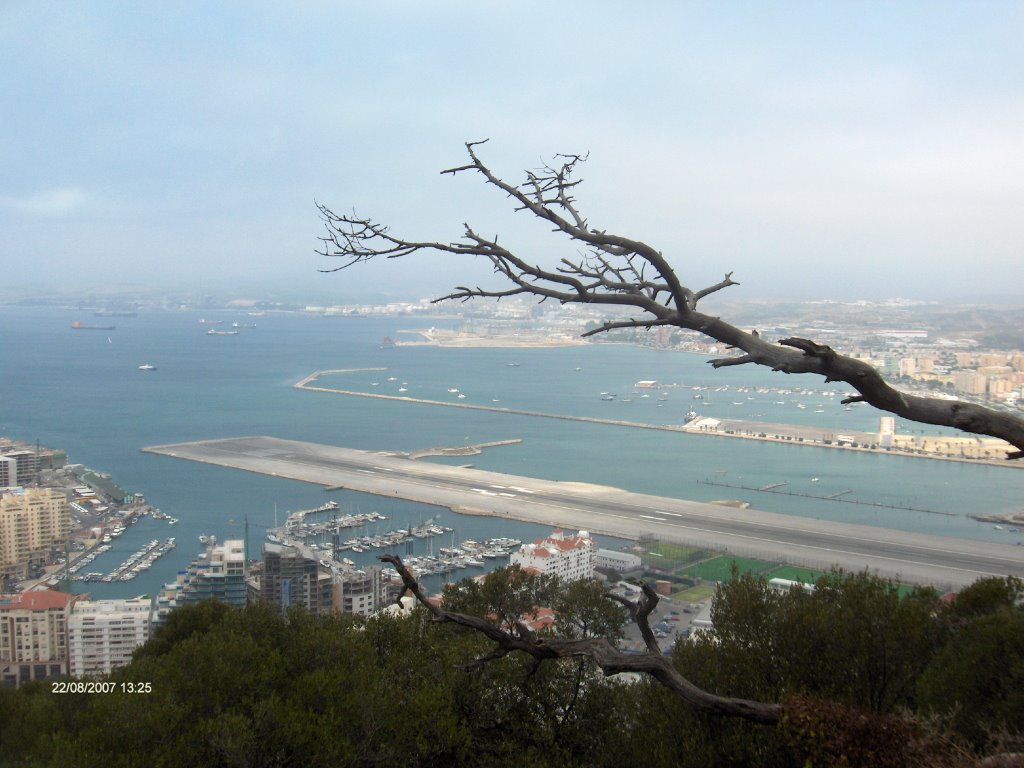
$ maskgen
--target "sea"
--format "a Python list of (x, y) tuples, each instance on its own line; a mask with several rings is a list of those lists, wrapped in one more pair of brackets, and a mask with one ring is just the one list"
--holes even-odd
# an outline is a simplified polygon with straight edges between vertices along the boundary
[[(299, 390), (292, 385), (316, 370), (344, 370), (320, 379), (327, 386), (367, 393), (661, 425), (681, 425), (690, 411), (706, 416), (822, 426), (836, 431), (877, 430), (881, 412), (865, 405), (842, 407), (846, 386), (746, 366), (712, 369), (701, 355), (606, 342), (548, 348), (455, 348), (383, 344), (384, 339), (417, 340), (410, 330), (445, 326), (445, 320), (414, 317), (339, 317), (281, 312), (141, 310), (133, 317), (93, 317), (91, 311), (49, 307), (0, 306), (0, 435), (67, 451), (68, 460), (108, 474), (114, 482), (179, 520), (176, 526), (147, 516), (134, 525), (88, 568), (108, 572), (152, 539), (176, 538), (177, 547), (132, 582), (76, 583), (73, 588), (97, 599), (155, 594), (202, 550), (199, 535), (247, 539), (250, 553), (257, 553), (267, 531), (291, 512), (336, 501), (343, 512), (379, 512), (388, 518), (357, 533), (369, 535), (430, 520), (454, 530), (437, 538), (415, 540), (414, 555), (472, 538), (511, 537), (532, 541), (551, 529), (504, 519), (459, 515), (444, 508), (344, 491), (140, 452), (145, 446), (247, 435), (263, 435), (369, 450), (405, 451), (511, 441), (476, 455), (420, 459), (555, 480), (600, 483), (639, 492), (704, 501), (735, 499), (765, 511), (942, 535), (1015, 543), (1023, 536), (967, 516), (1021, 511), (1024, 471), (1015, 468), (765, 442)], [(937, 433), (938, 428), (898, 421), (898, 432)], [(361, 565), (374, 563), (376, 552), (347, 555)], [(113, 330), (72, 330), (74, 324), (115, 326)], [(622, 547), (626, 541), (597, 536), (600, 546)], [(208, 334), (208, 329), (231, 330), (233, 322), (242, 326), (235, 335)], [(658, 381), (657, 388), (637, 388), (639, 381)], [(758, 491), (769, 486), (797, 495)]]

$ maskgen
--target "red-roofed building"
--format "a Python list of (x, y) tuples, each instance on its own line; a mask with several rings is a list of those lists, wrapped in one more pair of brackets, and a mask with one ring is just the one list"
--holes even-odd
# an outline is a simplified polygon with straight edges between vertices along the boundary
[(562, 581), (569, 582), (593, 577), (596, 554), (596, 544), (587, 531), (580, 531), (574, 536), (567, 536), (561, 529), (557, 529), (545, 539), (538, 539), (531, 544), (524, 544), (518, 552), (512, 555), (510, 562), (518, 565), (525, 570), (530, 569), (538, 573), (558, 576)]
[(13, 594), (0, 595), (0, 683), (17, 686), (29, 681), (68, 674), (68, 626), (72, 604), (82, 596), (50, 590), (40, 590)]
[(557, 614), (553, 609), (546, 607), (536, 607), (530, 616), (525, 616), (521, 618), (523, 622), (530, 630), (536, 632), (554, 626), (557, 622)]

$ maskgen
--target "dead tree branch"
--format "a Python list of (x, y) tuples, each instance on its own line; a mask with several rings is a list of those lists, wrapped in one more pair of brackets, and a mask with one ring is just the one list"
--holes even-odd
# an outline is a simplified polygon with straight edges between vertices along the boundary
[(777, 723), (781, 712), (781, 705), (736, 698), (717, 696), (698, 687), (682, 676), (661, 652), (646, 619), (657, 604), (657, 596), (649, 586), (644, 585), (643, 596), (636, 604), (619, 598), (639, 627), (647, 645), (647, 652), (642, 654), (625, 653), (617, 649), (605, 638), (568, 639), (537, 636), (520, 624), (512, 629), (505, 629), (485, 619), (447, 610), (429, 601), (418, 582), (399, 557), (394, 555), (382, 555), (379, 559), (392, 565), (401, 576), (405, 589), (439, 622), (447, 622), (468, 628), (486, 637), (495, 644), (493, 650), (474, 660), (467, 668), (476, 668), (514, 652), (521, 652), (531, 656), (536, 666), (547, 660), (584, 657), (592, 659), (606, 676), (626, 672), (650, 675), (683, 701), (711, 714), (736, 717), (770, 725)]
[(511, 198), (516, 210), (527, 211), (584, 249), (581, 258), (563, 258), (554, 269), (532, 263), (465, 225), (461, 240), (449, 243), (409, 240), (391, 234), (389, 228), (357, 214), (337, 214), (322, 203), (316, 203), (325, 226), (320, 255), (341, 260), (341, 266), (321, 271), (334, 272), (377, 257), (396, 258), (426, 251), (481, 256), (489, 260), (495, 273), (511, 286), (502, 289), (462, 286), (435, 301), (531, 295), (543, 300), (636, 308), (643, 316), (608, 323), (584, 335), (591, 335), (619, 328), (648, 328), (667, 325), (697, 331), (744, 354), (710, 361), (715, 368), (751, 363), (789, 374), (817, 374), (831, 382), (844, 381), (859, 393), (845, 402), (862, 401), (911, 421), (952, 427), (971, 433), (1001, 438), (1016, 448), (1007, 458), (1024, 458), (1024, 419), (975, 404), (903, 394), (886, 383), (872, 366), (807, 339), (787, 338), (774, 343), (696, 309), (701, 299), (737, 284), (728, 272), (720, 282), (695, 291), (685, 285), (662, 253), (646, 243), (592, 227), (579, 210), (573, 193), (580, 182), (574, 175), (587, 157), (573, 154), (558, 155), (555, 162), (527, 174), (525, 183), (516, 186), (498, 177), (480, 158), (476, 150), (484, 141), (466, 143), (470, 162), (441, 172), (450, 175), (473, 171)]

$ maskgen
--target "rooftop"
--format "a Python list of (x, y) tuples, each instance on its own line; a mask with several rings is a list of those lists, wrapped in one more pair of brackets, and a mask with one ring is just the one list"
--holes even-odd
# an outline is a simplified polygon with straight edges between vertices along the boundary
[(35, 590), (14, 594), (8, 594), (0, 595), (0, 610), (25, 610), (42, 611), (65, 607), (79, 596), (53, 590)]

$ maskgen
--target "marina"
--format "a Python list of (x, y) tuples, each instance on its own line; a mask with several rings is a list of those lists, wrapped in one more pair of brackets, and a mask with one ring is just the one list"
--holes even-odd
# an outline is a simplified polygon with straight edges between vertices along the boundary
[(78, 575), (83, 568), (91, 563), (97, 556), (110, 550), (110, 544), (104, 544), (80, 558), (63, 573), (57, 574), (57, 579), (68, 578), (72, 581), (110, 583), (116, 581), (126, 582), (132, 580), (151, 568), (159, 559), (175, 548), (177, 541), (173, 537), (160, 541), (155, 539), (150, 541), (141, 549), (135, 552), (110, 572), (91, 571)]
[[(343, 529), (362, 527), (387, 521), (387, 517), (377, 512), (339, 514), (340, 505), (332, 500), (316, 508), (290, 512), (284, 525), (267, 530), (267, 539), (270, 543), (296, 547), (313, 555), (326, 567), (355, 567), (355, 563), (344, 555), (349, 552), (357, 554), (379, 550), (392, 550), (403, 548), (403, 560), (421, 576), (447, 575), (457, 571), (485, 567), (489, 561), (505, 560), (522, 544), (521, 540), (508, 537), (489, 538), (482, 541), (463, 540), (457, 548), (454, 544), (455, 533), (453, 528), (438, 524), (432, 519), (408, 527), (341, 540), (340, 534)], [(417, 540), (429, 540), (429, 553), (414, 555), (412, 543)], [(434, 548), (433, 539), (448, 535), (452, 538), (452, 546)], [(385, 576), (398, 580), (398, 574), (392, 568), (385, 568)], [(308, 518), (330, 514), (328, 519), (317, 521)]]

